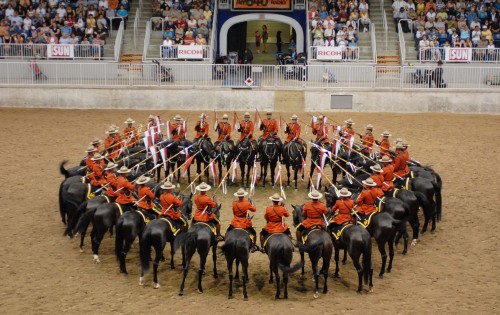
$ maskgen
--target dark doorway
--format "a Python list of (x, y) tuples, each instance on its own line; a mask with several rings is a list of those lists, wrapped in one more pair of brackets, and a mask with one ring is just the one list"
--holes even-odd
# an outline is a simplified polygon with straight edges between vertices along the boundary
[(227, 52), (238, 52), (239, 59), (242, 59), (243, 52), (247, 45), (246, 41), (246, 37), (245, 35), (247, 31), (247, 22), (244, 22), (233, 25), (228, 31), (227, 46), (228, 48)]

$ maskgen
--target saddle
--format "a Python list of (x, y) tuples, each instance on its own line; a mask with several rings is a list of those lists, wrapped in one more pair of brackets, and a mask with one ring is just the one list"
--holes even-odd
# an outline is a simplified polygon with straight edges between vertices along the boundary
[(206, 222), (195, 222), (192, 226), (196, 225), (200, 225), (204, 226), (203, 225), (209, 228), (212, 233), (213, 234), (215, 235), (216, 234), (216, 230), (214, 225), (210, 223)]
[(348, 222), (341, 225), (331, 225), (331, 233), (335, 240), (339, 240), (341, 237), (344, 230), (348, 227), (353, 225), (354, 224)]
[(265, 239), (263, 244), (263, 248), (265, 248), (269, 239), (275, 235), (282, 234), (286, 234), (284, 233), (272, 233), (274, 234), (269, 234)]
[(163, 217), (159, 219), (162, 220), (166, 222), (169, 225), (173, 235), (176, 236), (179, 232), (181, 229), (181, 228), (178, 223), (173, 220), (169, 218), (168, 218)]
[[(232, 230), (241, 230), (246, 232), (251, 240), (253, 242), (255, 238), (255, 235), (252, 233), (251, 233), (249, 229), (239, 228), (232, 228)], [(228, 232), (226, 229), (226, 233)]]
[(302, 232), (301, 236), (302, 240), (302, 243), (305, 244), (310, 234), (316, 231), (320, 231), (324, 229), (320, 226), (314, 226), (310, 228), (303, 231)]
[(409, 190), (410, 184), (411, 176), (407, 176), (407, 177), (400, 179), (402, 178), (395, 178), (393, 179), (394, 185), (396, 188), (405, 190)]
[(141, 216), (143, 220), (144, 224), (148, 224), (151, 220), (157, 219), (155, 218), (157, 217), (147, 211), (139, 210), (134, 210)]
[(358, 224), (364, 227), (364, 228), (368, 228), (371, 222), (372, 217), (379, 212), (377, 211), (375, 211), (368, 215), (360, 214), (358, 212), (359, 219), (357, 220), (357, 224)]

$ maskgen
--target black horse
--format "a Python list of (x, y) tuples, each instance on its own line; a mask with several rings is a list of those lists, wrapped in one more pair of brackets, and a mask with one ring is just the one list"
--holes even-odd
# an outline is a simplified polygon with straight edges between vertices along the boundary
[[(171, 244), (170, 259), (170, 268), (174, 270), (174, 239), (182, 232), (182, 228), (178, 226), (176, 222), (167, 217), (154, 220), (151, 221), (144, 229), (140, 243), (141, 273), (139, 284), (144, 285), (144, 276), (149, 272), (151, 252), (151, 247), (153, 247), (155, 251), (155, 257), (153, 261), (153, 278), (154, 288), (159, 288), (160, 286), (158, 280), (158, 267), (160, 262), (163, 258), (163, 251), (167, 242)], [(190, 195), (180, 195), (183, 202), (182, 206), (179, 210), (185, 220), (191, 219), (192, 211), (192, 194)]]
[[(314, 298), (317, 298), (319, 293), (319, 280), (318, 263), (321, 257), (323, 262), (321, 273), (324, 277), (324, 281), (323, 294), (328, 292), (327, 284), (330, 262), (333, 250), (333, 245), (332, 238), (326, 230), (317, 228), (319, 229), (314, 229), (309, 232), (306, 242), (303, 246), (299, 247), (300, 251), (302, 270), (302, 277), (304, 277), (304, 267), (305, 263), (304, 256), (304, 252), (308, 253), (312, 266), (315, 284)], [(293, 209), (293, 218), (294, 226), (296, 226), (303, 221), (302, 213), (303, 205), (292, 205)]]
[(279, 151), (278, 144), (272, 135), (270, 136), (263, 142), (261, 147), (259, 147), (261, 160), (260, 164), (261, 166), (261, 175), (260, 177), (262, 181), (262, 186), (265, 187), (266, 183), (268, 165), (270, 170), (271, 180), (272, 187), (274, 188), (275, 169), (279, 158)]
[[(212, 247), (213, 264), (214, 262), (213, 273), (213, 277), (218, 278), (216, 262), (217, 258), (216, 249), (217, 244), (215, 234), (215, 226), (212, 226), (210, 223), (198, 222), (192, 224), (187, 233), (185, 233), (176, 238), (174, 244), (174, 252), (181, 246), (184, 260), (183, 271), (183, 279), (180, 288), (179, 295), (183, 295), (184, 293), (185, 282), (188, 272), (191, 259), (197, 250), (200, 257), (200, 267), (198, 270), (198, 292), (203, 294), (202, 279), (208, 254)], [(220, 203), (210, 211), (215, 214), (217, 218), (219, 217)]]
[(234, 160), (235, 156), (235, 152), (234, 147), (230, 147), (233, 145), (227, 140), (225, 139), (221, 142), (220, 142), (217, 148), (217, 155), (219, 156), (217, 160), (218, 164), (218, 168), (219, 172), (218, 173), (219, 183), (222, 179), (223, 175), (222, 175), (224, 166), (228, 172), (232, 165), (232, 161)]
[[(202, 137), (191, 147), (190, 152), (190, 156), (196, 154), (195, 160), (196, 164), (197, 174), (201, 174), (202, 170), (201, 166), (203, 163), (205, 171), (204, 174), (208, 183), (209, 181), (209, 171), (207, 165), (216, 157), (216, 153), (214, 147), (212, 143), (208, 138)], [(199, 176), (199, 184), (202, 180), (202, 176)], [(189, 169), (188, 172), (189, 175)]]
[[(418, 192), (423, 194), (431, 205), (432, 212), (431, 215), (431, 232), (434, 232), (436, 227), (437, 203), (437, 199), (441, 200), (441, 194), (438, 185), (434, 180), (430, 180), (426, 178), (422, 177), (417, 177), (409, 180), (409, 189), (416, 193)], [(425, 233), (427, 229), (427, 225), (428, 221), (426, 217), (426, 221), (423, 227), (421, 233)]]
[(288, 300), (288, 276), (301, 268), (301, 263), (297, 264), (292, 268), (290, 267), (293, 256), (293, 245), (289, 236), (283, 233), (276, 233), (271, 235), (265, 240), (264, 247), (270, 261), (269, 268), (270, 266), (270, 277), (269, 282), (271, 285), (274, 281), (273, 274), (276, 278), (276, 291), (275, 298), (280, 300), (280, 290), (281, 286), (280, 281), (279, 269), (282, 269), (283, 276), (284, 298)]
[(236, 275), (235, 279), (239, 279), (238, 268), (240, 262), (242, 266), (243, 294), (244, 301), (248, 300), (247, 288), (248, 276), (248, 264), (250, 253), (250, 247), (252, 243), (249, 233), (243, 229), (232, 229), (225, 234), (225, 242), (221, 249), (224, 253), (227, 262), (227, 266), (229, 274), (229, 289), (228, 298), (233, 299), (233, 264), (236, 260)]
[[(311, 163), (310, 167), (309, 178), (311, 179), (317, 166), (321, 167), (323, 157), (322, 152), (323, 150), (324, 154), (329, 154), (326, 152), (331, 152), (332, 147), (331, 143), (327, 142), (322, 145), (320, 139), (316, 142), (311, 142), (311, 146), (310, 150), (311, 154)], [(330, 159), (327, 155), (324, 161), (323, 169), (326, 165), (332, 167), (332, 174), (334, 170), (333, 167), (335, 165)], [(334, 172), (333, 181), (335, 183), (337, 175)], [(321, 178), (318, 185), (317, 189), (321, 189)], [(309, 189), (311, 185), (311, 181), (309, 179), (307, 189)]]
[[(59, 201), (59, 210), (62, 222), (66, 225), (70, 222), (71, 218), (78, 208), (81, 203), (80, 201), (85, 198), (85, 194), (84, 190), (89, 186), (85, 182), (84, 174), (82, 175), (71, 175), (74, 173), (65, 169), (64, 164), (65, 166), (66, 161), (62, 161), (59, 168), (60, 172), (65, 178), (62, 182), (59, 187), (58, 197)], [(80, 191), (76, 187), (81, 188), (82, 194), (74, 196), (73, 191)], [(73, 186), (71, 194), (70, 194), (69, 190)], [(86, 173), (86, 166), (84, 170)]]
[[(295, 190), (299, 189), (298, 188), (298, 173), (302, 166), (302, 162), (305, 161), (307, 153), (307, 146), (303, 140), (299, 141), (295, 140), (285, 144), (283, 151), (283, 162), (285, 163), (287, 172), (287, 187), (291, 186), (290, 185), (290, 166), (294, 173), (294, 180)], [(302, 174), (302, 179), (304, 179), (304, 174)]]
[(442, 217), (442, 194), (441, 196), (442, 186), (443, 186), (441, 176), (429, 166), (423, 166), (420, 165), (416, 166), (410, 166), (410, 170), (414, 177), (423, 177), (435, 182), (435, 196), (436, 210), (437, 220), (440, 221)]
[[(188, 151), (192, 144), (189, 140), (182, 140), (180, 141), (172, 142), (171, 146), (166, 145), (167, 147), (168, 161), (167, 166), (167, 170), (165, 173), (165, 177), (169, 176), (172, 172), (173, 175), (172, 183), (174, 183), (174, 179), (176, 179), (176, 183), (179, 187), (181, 177), (181, 173), (183, 170), (181, 166), (186, 162), (186, 151)], [(188, 182), (191, 182), (189, 168), (187, 173), (188, 177)], [(177, 170), (176, 174), (173, 174), (174, 170)], [(188, 148), (188, 150), (185, 149)]]
[[(256, 153), (256, 148), (254, 148), (251, 142), (248, 138), (244, 138), (237, 146), (237, 151), (239, 156), (238, 158), (238, 162), (240, 166), (241, 175), (242, 179), (242, 187), (249, 188), (250, 176), (251, 171), (255, 161)], [(246, 186), (245, 183), (245, 174), (246, 176)]]
[[(332, 237), (335, 253), (336, 270), (335, 271), (334, 277), (339, 277), (339, 255), (340, 249), (346, 250), (351, 258), (358, 274), (358, 287), (357, 292), (361, 294), (364, 279), (365, 284), (369, 284), (370, 292), (373, 286), (372, 280), (373, 268), (371, 258), (372, 245), (371, 241), (371, 237), (368, 231), (364, 228), (362, 226), (353, 224), (346, 226), (338, 240), (333, 235)], [(363, 256), (363, 265), (362, 267), (359, 261), (362, 254)], [(331, 232), (333, 226), (331, 223), (328, 228)]]

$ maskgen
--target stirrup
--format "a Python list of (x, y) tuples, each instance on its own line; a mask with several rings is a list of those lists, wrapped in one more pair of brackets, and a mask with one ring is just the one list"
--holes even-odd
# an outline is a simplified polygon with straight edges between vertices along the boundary
[(254, 244), (253, 244), (250, 250), (251, 253), (253, 253), (257, 251), (261, 251), (261, 250), (258, 245)]
[(266, 254), (265, 248), (263, 246), (261, 249), (260, 247), (260, 252), (264, 254)]
[(217, 235), (216, 237), (216, 241), (219, 242), (223, 241), (226, 239), (221, 235)]

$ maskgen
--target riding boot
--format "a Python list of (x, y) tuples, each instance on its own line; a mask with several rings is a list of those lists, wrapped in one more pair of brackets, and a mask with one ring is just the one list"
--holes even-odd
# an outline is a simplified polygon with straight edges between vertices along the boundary
[(221, 228), (220, 224), (217, 224), (216, 227), (216, 236), (217, 242), (224, 241), (224, 237), (220, 234), (220, 230)]
[(260, 235), (260, 244), (261, 246), (260, 250), (262, 253), (266, 253), (265, 250), (264, 246), (265, 238), (264, 236)]
[(252, 253), (258, 251), (260, 251), (260, 249), (256, 244), (256, 240), (257, 236), (255, 232), (255, 230), (253, 230), (252, 232), (251, 230), (252, 237), (253, 235), (252, 242), (251, 251)]

